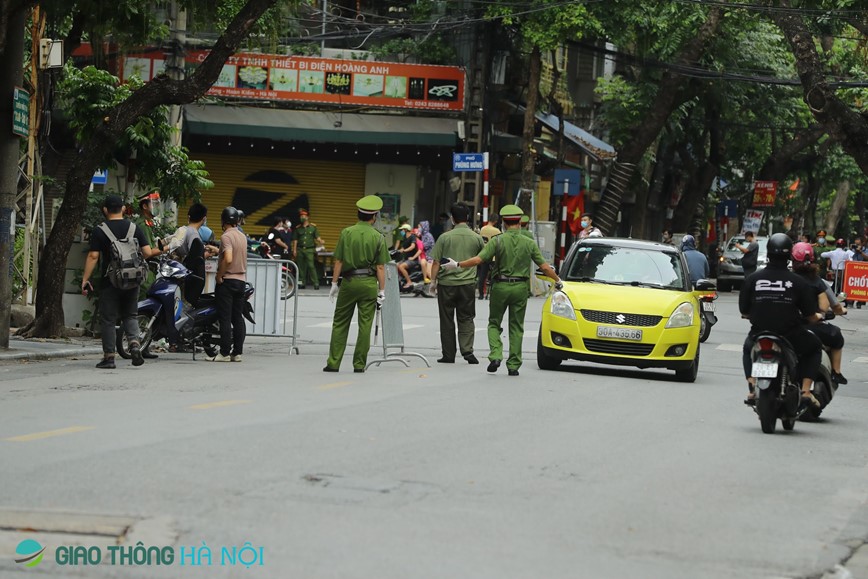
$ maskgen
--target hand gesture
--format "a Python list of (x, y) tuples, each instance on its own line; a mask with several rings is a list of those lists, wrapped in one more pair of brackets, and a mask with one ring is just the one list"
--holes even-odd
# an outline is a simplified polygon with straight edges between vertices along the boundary
[(561, 280), (557, 280), (554, 284), (554, 288), (558, 291), (562, 291), (564, 287), (563, 283)]
[(379, 290), (377, 296), (376, 300), (378, 309), (381, 308), (385, 300), (385, 291), (383, 290)]

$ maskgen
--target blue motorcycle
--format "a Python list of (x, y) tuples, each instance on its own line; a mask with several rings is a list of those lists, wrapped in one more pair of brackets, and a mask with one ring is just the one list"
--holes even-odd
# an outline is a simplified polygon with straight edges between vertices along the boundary
[[(172, 320), (178, 333), (184, 350), (192, 352), (194, 360), (197, 347), (210, 357), (218, 353), (219, 333), (217, 310), (214, 293), (198, 294), (195, 288), (200, 288), (204, 281), (181, 263), (171, 259), (162, 259), (159, 264), (157, 278), (148, 290), (145, 299), (138, 303), (138, 323), (142, 350), (146, 350), (152, 342), (168, 336), (167, 327), (169, 316), (165, 312), (170, 311)], [(121, 327), (116, 329), (116, 350), (122, 358), (129, 359), (130, 355), (126, 337)], [(245, 299), (244, 316), (250, 323), (255, 323), (253, 316), (254, 310), (249, 300), (254, 292), (254, 287), (247, 282), (244, 293)], [(193, 289), (193, 295), (181, 296), (186, 280), (188, 290)], [(195, 280), (200, 283), (188, 283)]]

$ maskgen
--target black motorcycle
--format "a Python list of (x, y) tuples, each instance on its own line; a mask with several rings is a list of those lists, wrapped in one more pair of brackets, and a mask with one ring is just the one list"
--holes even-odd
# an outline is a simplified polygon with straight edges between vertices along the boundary
[(698, 299), (699, 301), (701, 310), (700, 315), (700, 342), (704, 343), (710, 335), (712, 326), (716, 324), (718, 320), (715, 313), (715, 306), (714, 302), (719, 295), (715, 292), (700, 295)]
[[(415, 262), (409, 265), (408, 273), (411, 283), (411, 287), (405, 287), (405, 281), (402, 276), (398, 275), (399, 292), (405, 294), (411, 294), (415, 296), (432, 297), (436, 295), (430, 291), (430, 283), (426, 283), (419, 263)], [(391, 258), (396, 262), (403, 259), (403, 254), (398, 250), (394, 250), (390, 251)]]
[[(182, 287), (188, 278), (195, 278), (190, 270), (178, 261), (164, 258), (159, 264), (158, 277), (148, 290), (146, 298), (138, 303), (138, 321), (141, 347), (143, 351), (154, 341), (168, 336), (165, 309), (167, 303), (173, 304), (172, 318), (181, 339), (183, 350), (192, 352), (194, 360), (197, 348), (203, 350), (207, 356), (212, 357), (218, 352), (219, 330), (215, 297), (213, 293), (186, 297), (197, 304), (193, 307), (182, 299)], [(131, 357), (126, 336), (122, 328), (116, 328), (116, 348), (119, 355), (127, 360)], [(254, 287), (247, 282), (244, 294), (245, 298), (244, 317), (250, 322), (255, 324), (252, 304), (248, 301), (254, 292)]]
[(771, 434), (775, 432), (777, 419), (781, 420), (784, 430), (792, 431), (800, 413), (801, 388), (798, 378), (797, 359), (792, 347), (784, 337), (770, 332), (765, 332), (755, 337), (751, 355), (752, 368), (751, 375), (756, 381), (755, 386), (757, 394), (754, 409), (760, 420), (761, 428), (764, 433)]

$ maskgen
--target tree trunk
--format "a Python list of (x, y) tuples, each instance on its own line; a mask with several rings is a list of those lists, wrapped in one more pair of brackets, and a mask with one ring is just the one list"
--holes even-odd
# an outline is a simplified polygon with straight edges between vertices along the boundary
[(779, 181), (784, 179), (793, 167), (793, 160), (796, 155), (818, 142), (820, 138), (826, 134), (826, 129), (820, 125), (814, 125), (803, 131), (795, 134), (793, 138), (772, 153), (761, 168), (757, 176), (757, 180)]
[(21, 137), (12, 134), (12, 99), (14, 87), (23, 84), (24, 37), (26, 16), (22, 9), (9, 16), (5, 23), (5, 48), (0, 54), (1, 67), (0, 74), (0, 126), (0, 166), (5, 169), (0, 172), (0, 348), (8, 349), (9, 341), (12, 289), (11, 265), (14, 243), (15, 204), (18, 180), (18, 163), (20, 154)]
[[(804, 90), (804, 99), (816, 120), (822, 125), (826, 126), (833, 138), (839, 141), (842, 147), (856, 162), (865, 174), (868, 175), (868, 119), (850, 107), (837, 96), (835, 88), (829, 85), (827, 72), (816, 49), (814, 38), (800, 15), (791, 10), (772, 13), (772, 17), (788, 41), (796, 61), (796, 68)], [(781, 0), (781, 7), (790, 8), (790, 0)]]
[(530, 54), (528, 78), (527, 98), (522, 138), (522, 160), (521, 189), (533, 191), (535, 160), (535, 151), (533, 146), (538, 102), (538, 97), (541, 74), (541, 52), (539, 46), (534, 45)]
[(851, 232), (848, 230), (839, 234), (837, 230), (837, 225), (846, 211), (851, 188), (851, 184), (849, 180), (844, 180), (837, 185), (836, 194), (826, 218), (825, 225), (826, 232), (830, 234), (834, 233), (835, 237), (846, 237)]
[[(657, 137), (674, 109), (680, 104), (679, 100), (682, 90), (689, 80), (670, 69), (664, 73), (658, 88), (654, 101), (648, 111), (642, 117), (642, 124), (631, 134), (631, 139), (619, 149), (617, 160), (614, 164), (605, 193), (597, 210), (594, 222), (605, 234), (611, 234), (615, 225), (624, 193), (629, 186), (637, 167), (645, 152)], [(723, 17), (723, 10), (719, 6), (709, 9), (708, 17), (695, 36), (683, 48), (676, 59), (676, 64), (685, 66), (692, 65), (699, 60), (719, 28)]]
[(174, 80), (162, 73), (105, 114), (105, 121), (88, 142), (80, 145), (79, 153), (68, 173), (63, 201), (41, 257), (39, 269), (41, 273), (37, 285), (36, 318), (32, 323), (19, 330), (19, 334), (29, 337), (48, 337), (62, 335), (64, 324), (62, 305), (63, 281), (67, 258), (75, 232), (80, 225), (86, 206), (90, 181), (101, 160), (128, 127), (139, 117), (159, 105), (189, 103), (204, 94), (218, 78), (224, 63), (235, 51), (259, 18), (277, 0), (248, 0), (214, 45), (209, 55), (186, 80)]

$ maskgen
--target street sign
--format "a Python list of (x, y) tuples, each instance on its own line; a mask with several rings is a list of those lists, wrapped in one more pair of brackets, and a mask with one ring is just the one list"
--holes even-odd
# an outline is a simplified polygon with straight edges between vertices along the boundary
[(29, 136), (30, 94), (25, 90), (15, 86), (13, 93), (12, 133), (25, 138)]
[(453, 172), (480, 172), (484, 170), (484, 153), (453, 153)]
[(563, 196), (565, 192), (564, 190), (566, 184), (566, 194), (570, 196), (575, 196), (579, 195), (581, 187), (581, 171), (576, 169), (556, 169), (554, 173), (554, 185), (551, 194), (554, 196)]
[(845, 264), (844, 277), (842, 285), (842, 290), (850, 301), (868, 302), (868, 262), (848, 261)]
[(101, 169), (94, 172), (91, 183), (95, 185), (106, 185), (108, 177), (108, 170), (101, 170)]

